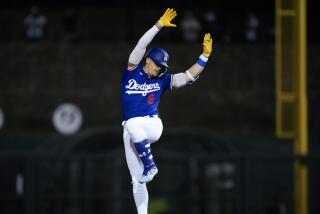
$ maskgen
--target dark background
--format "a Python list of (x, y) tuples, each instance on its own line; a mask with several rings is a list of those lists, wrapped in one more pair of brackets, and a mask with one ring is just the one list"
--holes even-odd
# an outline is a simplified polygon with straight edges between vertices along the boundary
[[(2, 2), (0, 15), (1, 29), (0, 38), (2, 42), (1, 58), (1, 92), (0, 103), (6, 115), (6, 125), (3, 129), (13, 130), (31, 129), (36, 132), (42, 129), (51, 130), (50, 116), (56, 104), (65, 101), (76, 102), (85, 112), (84, 127), (99, 125), (119, 126), (121, 119), (118, 95), (120, 73), (134, 44), (140, 37), (159, 17), (162, 12), (168, 5), (176, 8), (179, 14), (175, 20), (179, 27), (173, 30), (164, 29), (156, 38), (153, 44), (167, 47), (171, 57), (171, 68), (173, 73), (186, 69), (194, 61), (194, 56), (199, 54), (200, 48), (197, 44), (186, 44), (181, 37), (183, 33), (179, 25), (184, 12), (191, 10), (203, 25), (200, 34), (211, 30), (214, 38), (214, 53), (203, 78), (192, 87), (176, 91), (177, 96), (166, 96), (162, 101), (160, 110), (164, 117), (167, 127), (194, 126), (229, 132), (247, 132), (273, 134), (274, 128), (274, 1), (243, 1), (239, 2), (217, 1), (82, 1), (18, 1)], [(319, 125), (319, 115), (317, 110), (319, 105), (319, 89), (318, 74), (319, 66), (317, 58), (319, 47), (319, 31), (316, 13), (317, 1), (308, 1), (308, 34), (308, 83), (310, 134), (316, 135)], [(38, 5), (42, 13), (46, 15), (48, 24), (44, 38), (39, 42), (30, 42), (25, 40), (23, 20), (32, 5)], [(76, 39), (70, 42), (64, 42), (63, 16), (68, 8), (74, 8), (76, 12)], [(255, 13), (259, 20), (258, 39), (252, 44), (245, 39), (246, 19), (249, 13)], [(216, 27), (209, 28), (203, 24), (203, 14), (210, 10), (216, 13)], [(191, 116), (181, 118), (175, 114), (177, 109), (182, 111), (181, 116), (193, 111)], [(107, 53), (108, 48), (120, 51)], [(184, 109), (186, 101), (190, 107)]]
[[(278, 139), (275, 135), (275, 95), (274, 28), (275, 24), (274, 1), (227, 1), (223, 0), (209, 1), (146, 1), (109, 1), (87, 0), (23, 1), (14, 0), (0, 2), (0, 107), (5, 115), (5, 122), (0, 132), (0, 188), (0, 213), (67, 213), (69, 205), (77, 211), (77, 203), (83, 199), (83, 213), (89, 213), (90, 209), (103, 213), (120, 198), (134, 213), (134, 207), (130, 193), (129, 177), (124, 160), (121, 136), (121, 124), (120, 91), (121, 73), (131, 51), (142, 34), (152, 26), (167, 7), (174, 7), (179, 13), (174, 22), (179, 26), (174, 29), (163, 29), (150, 45), (164, 47), (170, 54), (170, 71), (174, 73), (183, 71), (193, 64), (202, 50), (201, 40), (191, 43), (184, 42), (180, 22), (185, 11), (191, 10), (202, 24), (201, 34), (210, 31), (214, 39), (213, 54), (199, 80), (191, 86), (163, 95), (160, 106), (160, 115), (164, 124), (163, 135), (155, 149), (163, 173), (151, 188), (152, 200), (154, 196), (168, 198), (173, 202), (176, 196), (183, 201), (182, 214), (193, 204), (201, 208), (201, 213), (210, 213), (211, 204), (226, 205), (232, 200), (238, 205), (223, 213), (260, 213), (281, 214), (277, 206), (284, 205), (288, 208), (287, 213), (293, 213), (294, 202), (293, 197), (293, 140)], [(320, 134), (320, 94), (319, 33), (318, 0), (309, 0), (307, 4), (308, 82), (308, 128), (310, 155), (310, 213), (319, 213), (319, 180), (318, 165)], [(79, 106), (83, 114), (83, 124), (80, 131), (70, 136), (60, 135), (53, 127), (51, 119), (54, 109), (63, 102), (71, 102)], [(32, 5), (38, 5), (48, 21), (44, 38), (40, 41), (29, 41), (25, 38), (23, 21)], [(258, 39), (250, 43), (244, 36), (247, 15), (252, 12), (259, 18)], [(70, 7), (76, 10), (76, 37), (67, 40), (64, 29), (64, 14)], [(26, 177), (26, 194), (18, 197), (14, 185), (16, 177), (19, 173)], [(228, 181), (231, 176), (235, 181), (235, 188), (217, 193), (216, 183)], [(217, 18), (215, 26), (204, 26), (203, 13), (213, 10)], [(230, 175), (221, 174), (214, 178), (214, 170), (222, 170), (226, 163), (235, 167), (236, 171)], [(115, 188), (116, 197), (109, 195), (111, 186)], [(171, 173), (179, 179), (172, 183)], [(195, 176), (193, 165), (200, 173)], [(190, 198), (184, 197), (191, 192)], [(116, 189), (119, 183), (122, 189)]]

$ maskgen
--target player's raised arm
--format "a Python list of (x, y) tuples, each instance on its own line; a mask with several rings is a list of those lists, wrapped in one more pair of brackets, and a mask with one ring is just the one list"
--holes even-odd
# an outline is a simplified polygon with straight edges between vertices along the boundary
[(210, 57), (212, 50), (212, 40), (211, 35), (210, 33), (206, 33), (203, 40), (203, 52), (199, 57), (196, 63), (191, 66), (186, 72), (182, 73), (178, 73), (174, 75), (173, 82), (173, 87), (177, 88), (185, 86), (186, 84), (194, 82), (199, 76), (203, 70), (209, 57)]
[(140, 39), (135, 47), (129, 56), (128, 67), (129, 70), (135, 67), (135, 65), (139, 64), (143, 58), (144, 55), (146, 51), (147, 46), (148, 46), (155, 36), (160, 30), (163, 27), (176, 27), (176, 25), (170, 22), (176, 17), (177, 14), (175, 10), (171, 8), (172, 9), (168, 8), (153, 27), (148, 30)]

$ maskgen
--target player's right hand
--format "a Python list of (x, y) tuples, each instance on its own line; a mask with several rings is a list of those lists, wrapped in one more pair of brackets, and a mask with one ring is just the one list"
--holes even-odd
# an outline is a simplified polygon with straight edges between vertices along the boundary
[(170, 8), (168, 8), (165, 12), (160, 18), (157, 23), (162, 27), (176, 27), (176, 25), (171, 23), (171, 22), (177, 15), (176, 11), (174, 9)]

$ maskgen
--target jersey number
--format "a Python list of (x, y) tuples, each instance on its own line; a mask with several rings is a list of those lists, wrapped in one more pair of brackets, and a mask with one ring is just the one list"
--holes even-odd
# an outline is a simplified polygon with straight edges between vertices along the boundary
[(149, 105), (152, 105), (154, 101), (154, 94), (153, 93), (149, 95), (147, 101)]

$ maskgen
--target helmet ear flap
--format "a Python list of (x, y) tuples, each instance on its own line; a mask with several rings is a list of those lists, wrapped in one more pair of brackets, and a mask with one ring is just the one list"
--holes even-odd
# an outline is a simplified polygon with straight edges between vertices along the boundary
[(161, 71), (157, 77), (158, 78), (162, 77), (167, 71), (167, 67), (166, 67), (162, 65), (157, 64), (160, 68), (161, 66)]
[(161, 72), (157, 77), (157, 78), (161, 78), (167, 71), (166, 67), (164, 70), (164, 71)]

